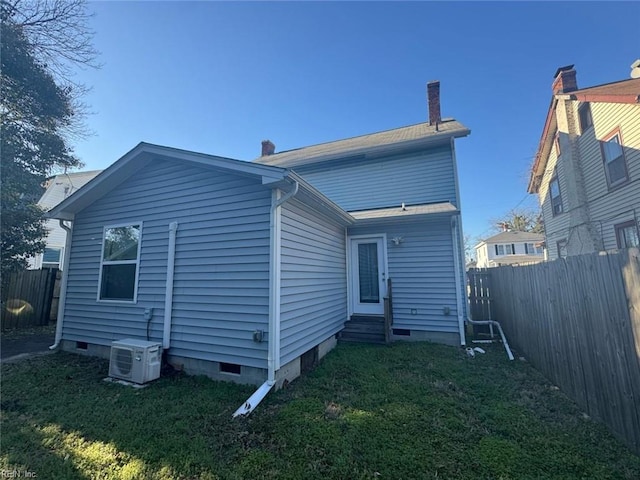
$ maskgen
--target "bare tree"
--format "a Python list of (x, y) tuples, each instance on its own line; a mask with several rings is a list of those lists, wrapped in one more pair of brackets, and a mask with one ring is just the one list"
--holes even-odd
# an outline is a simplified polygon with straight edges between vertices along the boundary
[(526, 232), (539, 233), (544, 233), (544, 225), (541, 212), (527, 209), (513, 209), (505, 214), (504, 216), (498, 219), (493, 219), (492, 222), (495, 230), (501, 231), (505, 230)]
[(59, 83), (78, 85), (73, 80), (75, 67), (89, 67), (98, 68), (97, 58), (99, 54), (92, 43), (94, 33), (89, 27), (89, 20), (92, 14), (88, 12), (86, 0), (0, 0), (0, 14), (3, 22), (9, 21), (22, 30), (32, 47), (34, 57), (43, 64)]

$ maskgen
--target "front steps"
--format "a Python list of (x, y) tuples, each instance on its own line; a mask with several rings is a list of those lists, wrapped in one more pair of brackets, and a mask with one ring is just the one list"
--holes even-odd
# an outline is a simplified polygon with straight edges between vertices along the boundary
[(350, 319), (345, 324), (344, 329), (340, 332), (339, 339), (342, 342), (366, 343), (373, 344), (385, 344), (384, 316), (362, 315), (352, 315)]

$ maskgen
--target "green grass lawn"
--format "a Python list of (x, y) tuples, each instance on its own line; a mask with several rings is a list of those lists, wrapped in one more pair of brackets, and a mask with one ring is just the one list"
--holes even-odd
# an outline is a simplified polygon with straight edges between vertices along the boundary
[(639, 479), (640, 459), (612, 437), (602, 425), (589, 419), (571, 402), (524, 361), (509, 362), (500, 346), (489, 348), (487, 354), (469, 359), (461, 349), (424, 343), (383, 346), (338, 346), (318, 367), (279, 392), (271, 393), (249, 418), (231, 419), (232, 412), (253, 392), (254, 387), (215, 382), (203, 377), (174, 376), (161, 379), (140, 390), (101, 381), (109, 371), (107, 361), (62, 353), (2, 366), (2, 427), (0, 469), (35, 473), (38, 479), (356, 479), (361, 478), (416, 479)]

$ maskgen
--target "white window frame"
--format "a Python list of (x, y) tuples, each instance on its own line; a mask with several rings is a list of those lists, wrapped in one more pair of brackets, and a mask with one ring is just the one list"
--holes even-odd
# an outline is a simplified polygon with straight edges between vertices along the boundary
[[(137, 304), (140, 259), (143, 229), (143, 221), (133, 221), (133, 222), (105, 225), (103, 228), (102, 240), (100, 254), (100, 258), (99, 277), (97, 293), (97, 301), (101, 303)], [(136, 264), (134, 283), (134, 288), (133, 299), (129, 300), (121, 299), (105, 299), (101, 298), (102, 285), (103, 269), (104, 265), (123, 265), (126, 264)], [(104, 261), (104, 252), (106, 240), (106, 234), (108, 229), (124, 227), (129, 227), (132, 226), (139, 226), (139, 236), (136, 260)]]
[(495, 250), (496, 256), (504, 256), (505, 254), (505, 252), (504, 245), (500, 244), (496, 244), (495, 246)]
[[(622, 136), (618, 127), (604, 137), (600, 142), (600, 144), (605, 172), (605, 176), (607, 181), (607, 185), (610, 190), (626, 184), (629, 182), (629, 172), (626, 160), (623, 142), (622, 141)], [(617, 160), (621, 161), (624, 167), (624, 177), (614, 181), (611, 180), (610, 165)], [(612, 143), (612, 142), (618, 145), (620, 150), (620, 155), (613, 158), (608, 158), (606, 144)]]
[[(40, 268), (56, 268), (60, 269), (62, 264), (62, 260), (64, 257), (64, 247), (45, 247), (45, 251), (41, 255), (41, 263)], [(58, 261), (53, 262), (49, 261), (45, 261), (45, 254), (47, 249), (52, 250), (58, 250)]]

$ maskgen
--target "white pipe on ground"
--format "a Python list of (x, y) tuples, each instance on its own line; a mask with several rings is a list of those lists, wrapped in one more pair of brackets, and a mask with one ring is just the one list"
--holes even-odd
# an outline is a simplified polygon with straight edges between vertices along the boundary
[[(452, 230), (454, 250), (455, 276), (456, 290), (457, 300), (458, 318), (460, 329), (461, 341), (462, 345), (465, 345), (464, 334), (464, 317), (462, 311), (462, 297), (461, 288), (460, 265), (460, 251), (456, 235), (457, 225), (456, 227), (457, 217), (452, 217)], [(467, 316), (466, 322), (471, 324), (496, 326), (498, 329), (503, 343), (509, 359), (514, 361), (514, 357), (500, 324), (496, 321), (491, 320), (481, 321), (476, 321), (472, 320)]]
[(174, 283), (175, 254), (176, 242), (176, 238), (178, 226), (178, 222), (172, 222), (169, 226), (169, 236), (168, 251), (167, 270), (165, 290), (164, 320), (163, 327), (163, 349), (166, 350), (170, 348), (170, 342), (172, 318), (173, 289)]
[(514, 357), (500, 324), (496, 321), (491, 320), (481, 321), (472, 320), (469, 318), (467, 318), (467, 322), (473, 325), (493, 325), (497, 327), (503, 343), (508, 356), (509, 360), (514, 360)]
[(62, 275), (60, 292), (58, 308), (56, 328), (54, 340), (54, 344), (49, 347), (49, 349), (54, 350), (58, 348), (61, 341), (64, 317), (64, 313), (66, 301), (66, 296), (68, 280), (69, 265), (72, 237), (73, 223), (70, 221), (70, 228), (60, 218), (59, 224), (66, 232), (65, 247), (62, 267)]
[(246, 415), (252, 412), (266, 396), (275, 384), (275, 372), (279, 368), (280, 332), (280, 276), (281, 232), (280, 207), (298, 193), (299, 183), (295, 182), (293, 190), (282, 197), (278, 199), (278, 193), (274, 194), (270, 211), (270, 235), (271, 239), (270, 250), (270, 299), (269, 322), (269, 340), (267, 361), (268, 369), (268, 378), (233, 414), (234, 418), (240, 415)]

